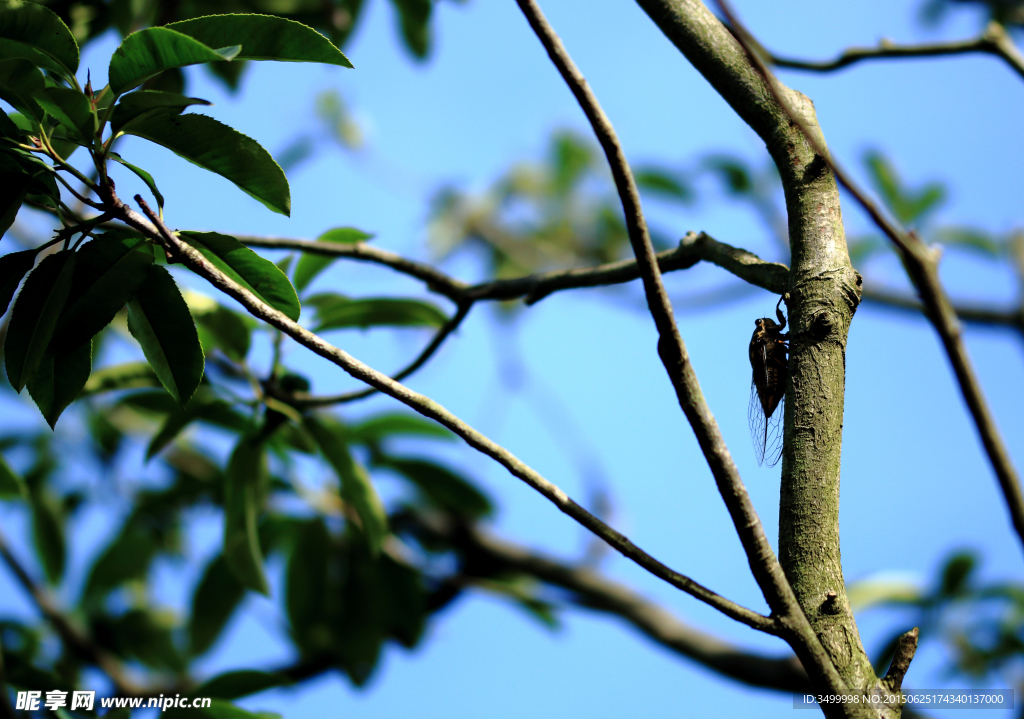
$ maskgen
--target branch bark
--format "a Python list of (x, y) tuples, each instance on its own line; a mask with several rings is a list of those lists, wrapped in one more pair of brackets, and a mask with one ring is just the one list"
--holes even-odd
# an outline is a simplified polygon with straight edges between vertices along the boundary
[(1024, 58), (1003, 26), (993, 20), (987, 27), (983, 34), (976, 39), (956, 42), (909, 45), (899, 45), (883, 39), (875, 48), (857, 47), (849, 48), (831, 61), (808, 61), (782, 57), (774, 54), (769, 55), (771, 63), (778, 67), (815, 72), (832, 72), (866, 60), (946, 56), (981, 53), (995, 56), (1005, 61), (1014, 72), (1024, 79)]
[(336, 365), (355, 378), (398, 400), (415, 411), (443, 425), (462, 438), (472, 447), (495, 460), (550, 501), (560, 510), (602, 539), (618, 552), (656, 576), (740, 622), (766, 633), (778, 633), (781, 629), (776, 621), (726, 599), (689, 578), (671, 569), (635, 545), (626, 537), (587, 511), (564, 492), (510, 452), (470, 426), (438, 403), (409, 389), (400, 383), (366, 365), (301, 326), (217, 269), (197, 250), (171, 232), (138, 194), (134, 198), (148, 216), (144, 218), (122, 202), (110, 188), (106, 188), (105, 202), (124, 222), (162, 246), (170, 255), (218, 289), (236, 300), (255, 317), (280, 330), (303, 346)]
[[(786, 197), (793, 262), (789, 278), (791, 343), (785, 411), (785, 442), (780, 503), (779, 558), (799, 602), (846, 684), (854, 691), (870, 690), (880, 685), (862, 645), (845, 592), (839, 545), (839, 474), (845, 382), (845, 343), (850, 322), (860, 299), (860, 278), (850, 264), (842, 223), (838, 189), (832, 172), (790, 117), (740, 43), (704, 5), (696, 0), (637, 0), (653, 21), (747, 124), (762, 138), (780, 173)], [(778, 94), (785, 97), (817, 139), (821, 138), (812, 103), (802, 95), (780, 85)], [(832, 612), (823, 609), (830, 591), (836, 594)], [(858, 708), (828, 708), (832, 712), (859, 712)]]
[[(607, 157), (623, 208), (630, 240), (643, 281), (649, 309), (659, 334), (658, 351), (686, 416), (710, 467), (745, 552), (754, 577), (778, 621), (786, 627), (786, 636), (811, 676), (814, 684), (840, 694), (847, 694), (847, 684), (816, 635), (775, 555), (703, 394), (675, 322), (640, 205), (637, 187), (614, 129), (579, 71), (533, 0), (516, 1), (586, 115)], [(701, 4), (700, 9), (714, 20)]]

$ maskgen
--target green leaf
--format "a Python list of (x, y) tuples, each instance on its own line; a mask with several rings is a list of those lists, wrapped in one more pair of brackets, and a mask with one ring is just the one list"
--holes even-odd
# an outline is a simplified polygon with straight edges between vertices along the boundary
[[(337, 258), (332, 256), (307, 253), (301, 256), (296, 266), (293, 278), (295, 288), (299, 291), (303, 291), (314, 278)], [(354, 244), (372, 239), (375, 236), (352, 227), (340, 227), (329, 230), (318, 237), (317, 241), (347, 244)]]
[(334, 587), (328, 586), (338, 579), (331, 574), (332, 552), (335, 545), (322, 519), (315, 518), (303, 523), (300, 527), (296, 541), (289, 558), (285, 580), (286, 588), (285, 607), (290, 626), (291, 637), (304, 654), (313, 655), (324, 654), (332, 650), (334, 641), (328, 617), (331, 608), (340, 600)]
[(158, 207), (162, 210), (164, 203), (164, 198), (157, 187), (153, 178), (147, 171), (126, 161), (114, 152), (109, 152), (108, 156), (131, 171), (145, 183), (156, 200)]
[(196, 64), (233, 59), (239, 52), (239, 47), (225, 47), (216, 50), (188, 36), (165, 27), (153, 27), (133, 33), (124, 39), (111, 58), (108, 75), (110, 88), (118, 96), (141, 84), (146, 80), (166, 70)]
[(195, 689), (192, 693), (197, 696), (231, 700), (258, 693), (271, 688), (292, 684), (286, 676), (281, 674), (254, 670), (238, 670), (224, 673), (212, 678)]
[(194, 393), (202, 378), (204, 369), (204, 358), (193, 321), (173, 279), (165, 269), (156, 265), (150, 265), (145, 280), (128, 305), (128, 327), (133, 336), (138, 340), (148, 361), (165, 388), (180, 405), (184, 405)]
[(684, 183), (683, 179), (677, 175), (656, 167), (640, 168), (635, 171), (635, 181), (639, 189), (648, 191), (656, 195), (686, 203), (692, 202), (695, 198), (695, 194), (692, 188)]
[(0, 54), (6, 57), (12, 56), (9, 44), (26, 46), (45, 55), (58, 63), (65, 76), (71, 76), (78, 69), (79, 57), (78, 45), (69, 29), (54, 12), (35, 2), (22, 2), (18, 0), (4, 0), (0, 5), (0, 38), (7, 42), (0, 44)]
[(63, 576), (65, 567), (66, 551), (63, 513), (56, 500), (41, 488), (30, 492), (30, 502), (32, 513), (32, 522), (33, 538), (36, 551), (48, 580), (52, 584), (57, 584)]
[(56, 354), (51, 351), (45, 353), (37, 369), (26, 385), (29, 393), (49, 425), (53, 429), (59, 417), (66, 408), (78, 398), (90, 375), (92, 359), (92, 343), (88, 340), (74, 349), (62, 354)]
[(958, 246), (978, 251), (984, 255), (991, 257), (999, 257), (1005, 250), (1005, 246), (989, 233), (985, 231), (967, 227), (945, 227), (935, 231), (935, 239), (940, 243)]
[(432, 7), (430, 0), (391, 0), (398, 13), (400, 27), (405, 46), (417, 59), (425, 59), (429, 51), (430, 42), (429, 23)]
[(241, 46), (237, 59), (306, 62), (329, 64), (352, 68), (351, 62), (329, 40), (315, 30), (298, 22), (270, 15), (243, 14), (207, 16), (171, 23), (167, 27), (191, 37), (211, 47)]
[(957, 596), (966, 592), (972, 575), (977, 565), (977, 557), (973, 552), (965, 551), (956, 553), (947, 560), (941, 571), (940, 596), (949, 597)]
[(368, 418), (356, 425), (350, 428), (348, 437), (351, 443), (376, 443), (390, 436), (410, 436), (434, 437), (452, 440), (456, 437), (450, 430), (435, 422), (416, 415), (405, 413), (383, 413)]
[(189, 651), (192, 656), (198, 656), (207, 652), (217, 641), (245, 595), (245, 588), (228, 568), (222, 554), (218, 556), (208, 565), (193, 595), (191, 614), (189, 625)]
[(8, 464), (1, 455), (0, 457), (0, 499), (23, 499), (29, 496), (27, 490), (24, 480)]
[(267, 151), (251, 138), (209, 117), (201, 115), (186, 115), (178, 116), (167, 113), (157, 113), (139, 117), (124, 129), (124, 133), (138, 136), (163, 146), (192, 163), (224, 177), (273, 211), (288, 216), (290, 212), (290, 191), (284, 172)]
[[(21, 207), (33, 184), (34, 174), (8, 155), (0, 155), (0, 187), (6, 188), (0, 195), (0, 239), (13, 224)], [(8, 303), (11, 297), (7, 297)]]
[(317, 301), (317, 323), (314, 332), (355, 327), (366, 328), (373, 326), (413, 327), (417, 326), (440, 327), (449, 319), (433, 304), (417, 300), (382, 298), (352, 299), (336, 296), (330, 301)]
[(13, 388), (19, 392), (36, 371), (49, 344), (61, 312), (71, 289), (73, 275), (78, 254), (70, 252), (59, 252), (45, 258), (29, 275), (13, 309), (4, 348), (8, 378)]
[(301, 310), (297, 295), (286, 275), (272, 262), (260, 256), (233, 237), (217, 233), (184, 231), (179, 233), (183, 239), (198, 250), (213, 264), (236, 282), (253, 292), (264, 301), (293, 320), (297, 320)]
[(82, 391), (82, 396), (117, 390), (157, 387), (161, 386), (160, 380), (148, 362), (138, 361), (108, 366), (93, 372)]
[(200, 313), (193, 313), (197, 323), (200, 341), (203, 345), (204, 349), (216, 347), (220, 349), (230, 358), (239, 362), (244, 360), (248, 352), (251, 341), (251, 332), (250, 325), (241, 315), (219, 305), (211, 311)]
[(152, 563), (160, 548), (154, 538), (155, 534), (152, 528), (131, 516), (117, 535), (103, 551), (91, 568), (83, 592), (83, 603), (94, 604), (101, 601), (112, 591), (126, 582), (145, 579)]
[(263, 559), (258, 540), (257, 523), (264, 487), (268, 480), (265, 453), (263, 445), (251, 437), (243, 437), (235, 449), (229, 461), (226, 480), (224, 502), (225, 516), (224, 539), (224, 555), (227, 566), (243, 586), (269, 596), (269, 589), (263, 567)]
[(476, 519), (489, 515), (493, 512), (493, 506), (489, 499), (468, 480), (447, 468), (427, 460), (388, 458), (380, 463), (395, 470), (414, 483), (433, 504), (442, 509), (461, 517)]
[(85, 142), (90, 142), (95, 138), (98, 127), (98, 122), (89, 100), (82, 92), (68, 88), (56, 86), (51, 86), (35, 93), (34, 98), (39, 105), (71, 131), (73, 136)]
[(0, 60), (0, 98), (6, 101), (19, 111), (31, 117), (38, 122), (42, 120), (45, 113), (34, 98), (35, 94), (45, 89), (45, 81), (42, 74), (33, 63), (23, 59)]
[(86, 342), (108, 325), (147, 279), (149, 267), (153, 264), (154, 256), (143, 243), (143, 238), (134, 232), (124, 231), (109, 231), (86, 243), (79, 251), (71, 290), (54, 333), (52, 348), (58, 355), (71, 350)]
[(0, 257), (0, 315), (5, 313), (21, 281), (33, 265), (37, 254), (37, 250), (25, 250)]
[(113, 110), (110, 121), (111, 132), (115, 135), (134, 120), (149, 113), (159, 113), (180, 114), (188, 107), (194, 105), (213, 105), (208, 100), (187, 97), (179, 94), (152, 90), (139, 90), (122, 97)]
[(196, 393), (183, 409), (176, 409), (169, 413), (163, 425), (153, 437), (148, 445), (146, 455), (147, 461), (163, 449), (190, 424), (195, 421), (203, 421), (239, 432), (243, 432), (249, 428), (249, 420), (232, 409), (231, 405), (208, 392), (201, 391)]
[(388, 532), (386, 512), (373, 484), (363, 466), (354, 460), (347, 447), (344, 427), (328, 416), (307, 417), (305, 423), (325, 458), (333, 467), (340, 480), (342, 497), (352, 505), (361, 521), (363, 533), (372, 554), (377, 555)]
[(22, 135), (22, 131), (1, 108), (0, 111), (0, 136), (16, 140), (20, 139)]

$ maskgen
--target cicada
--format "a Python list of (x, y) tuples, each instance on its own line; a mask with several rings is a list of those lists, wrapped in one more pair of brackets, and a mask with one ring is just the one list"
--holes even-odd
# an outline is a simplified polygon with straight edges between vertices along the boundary
[(788, 375), (788, 332), (783, 333), (787, 321), (780, 308), (783, 297), (776, 306), (777, 323), (768, 317), (755, 320), (755, 329), (749, 345), (749, 356), (752, 368), (752, 378), (750, 398), (748, 408), (748, 418), (756, 457), (759, 465), (775, 466), (781, 457), (783, 446), (783, 401)]

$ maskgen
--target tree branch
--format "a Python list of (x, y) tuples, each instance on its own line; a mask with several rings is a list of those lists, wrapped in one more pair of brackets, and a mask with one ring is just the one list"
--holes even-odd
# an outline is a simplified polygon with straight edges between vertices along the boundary
[(649, 309), (659, 334), (658, 351), (685, 414), (705, 455), (744, 549), (753, 574), (773, 613), (787, 628), (787, 638), (816, 679), (815, 684), (845, 694), (846, 685), (807, 619), (775, 555), (714, 418), (706, 402), (674, 319), (642, 211), (637, 186), (613, 127), (559, 39), (533, 0), (516, 1), (553, 62), (585, 113), (607, 157), (624, 211), (629, 237), (643, 282)]
[(905, 231), (887, 216), (834, 160), (818, 136), (807, 127), (778, 90), (775, 79), (750, 47), (751, 36), (728, 9), (724, 0), (718, 0), (739, 39), (744, 45), (751, 59), (763, 75), (776, 101), (798, 128), (819, 157), (827, 164), (836, 178), (851, 194), (897, 248), (909, 277), (920, 295), (926, 314), (940, 336), (984, 447), (995, 472), (1019, 539), (1024, 545), (1024, 498), (1017, 473), (985, 399), (962, 338), (961, 328), (955, 311), (941, 284), (938, 269), (941, 252), (925, 245), (914, 233)]
[(722, 675), (749, 685), (793, 692), (809, 691), (810, 683), (803, 667), (795, 656), (777, 658), (763, 656), (740, 649), (712, 635), (685, 624), (664, 608), (640, 595), (627, 586), (614, 581), (586, 567), (573, 566), (502, 540), (476, 529), (469, 529), (465, 534), (466, 550), (475, 554), (469, 565), (482, 561), (504, 568), (516, 570), (572, 593), (572, 602), (580, 606), (621, 618), (653, 641)]
[(815, 72), (831, 72), (867, 60), (901, 58), (929, 57), (981, 53), (993, 55), (1004, 60), (1014, 72), (1024, 78), (1024, 58), (1002, 25), (993, 20), (982, 35), (973, 40), (912, 45), (897, 45), (883, 38), (875, 48), (851, 47), (831, 61), (807, 61), (782, 57), (773, 54), (769, 55), (770, 62), (778, 67)]
[[(985, 326), (1004, 327), (1013, 329), (1024, 335), (1024, 306), (1014, 310), (1001, 310), (979, 305), (956, 304), (952, 307), (958, 318), (968, 323)], [(917, 314), (928, 312), (919, 299), (903, 294), (866, 285), (863, 290), (863, 299), (893, 309), (911, 312)]]
[[(491, 281), (470, 285), (446, 275), (432, 266), (404, 258), (394, 253), (361, 245), (347, 245), (296, 239), (238, 236), (239, 241), (249, 246), (271, 249), (290, 249), (328, 256), (341, 257), (380, 264), (423, 281), (431, 289), (457, 303), (464, 301), (524, 299), (526, 304), (531, 305), (558, 291), (612, 285), (631, 281), (640, 278), (640, 270), (636, 260), (632, 259), (586, 268), (553, 271), (516, 278)], [(748, 251), (719, 242), (705, 233), (690, 233), (684, 237), (676, 248), (656, 254), (660, 272), (688, 269), (703, 260), (717, 265), (750, 283), (777, 294), (784, 293), (788, 277), (788, 268), (784, 265), (763, 260)]]
[(744, 624), (769, 633), (777, 633), (780, 629), (775, 621), (724, 598), (665, 565), (642, 550), (621, 534), (584, 509), (561, 490), (506, 449), (476, 430), (439, 404), (364, 364), (301, 326), (217, 269), (197, 250), (173, 234), (138, 194), (134, 198), (148, 217), (148, 221), (122, 202), (108, 187), (105, 201), (127, 224), (160, 244), (191, 270), (240, 303), (255, 317), (280, 330), (303, 346), (338, 366), (355, 378), (398, 400), (415, 411), (443, 425), (462, 438), (472, 447), (492, 458), (549, 500), (560, 510), (602, 539), (622, 554), (656, 576)]
[[(281, 389), (277, 383), (265, 382), (264, 391), (271, 396), (298, 408), (308, 408), (330, 406), (359, 400), (376, 394), (379, 390), (372, 387), (366, 389), (331, 395), (318, 395), (302, 392), (289, 393)], [(390, 378), (395, 381), (400, 381), (411, 375), (426, 363), (437, 351), (444, 342), (461, 324), (468, 314), (473, 305), (473, 301), (462, 301), (456, 313), (436, 332), (431, 341), (415, 360)]]
[(138, 696), (145, 690), (129, 677), (125, 668), (119, 660), (94, 643), (88, 636), (76, 627), (71, 622), (55, 604), (45, 589), (33, 579), (27, 570), (14, 555), (2, 534), (0, 534), (0, 556), (39, 610), (72, 652), (87, 662), (100, 668), (110, 679), (118, 693), (123, 696)]

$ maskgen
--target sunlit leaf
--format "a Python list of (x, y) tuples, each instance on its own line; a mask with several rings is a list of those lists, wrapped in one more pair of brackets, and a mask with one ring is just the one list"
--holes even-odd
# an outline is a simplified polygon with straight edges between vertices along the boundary
[(328, 39), (313, 29), (296, 21), (270, 15), (244, 14), (212, 15), (171, 23), (167, 27), (192, 37), (210, 47), (241, 46), (237, 59), (309, 62), (337, 65), (352, 68), (351, 63)]
[(314, 332), (356, 327), (365, 328), (376, 326), (411, 327), (421, 326), (432, 327), (441, 327), (448, 319), (435, 305), (418, 300), (383, 298), (350, 299), (339, 296), (330, 297), (321, 295), (316, 303), (317, 309), (317, 322)]
[[(296, 266), (293, 278), (295, 288), (300, 292), (305, 289), (314, 278), (337, 258), (332, 256), (309, 253), (305, 253), (300, 258)], [(329, 230), (318, 237), (317, 241), (345, 244), (353, 244), (370, 240), (375, 236), (352, 227), (340, 227)]]
[(268, 152), (255, 141), (239, 132), (209, 117), (191, 114), (179, 116), (167, 113), (158, 113), (141, 116), (127, 126), (124, 131), (159, 144), (192, 163), (224, 177), (272, 211), (286, 215), (290, 215), (290, 193), (288, 183), (284, 173)]
[(97, 121), (90, 104), (89, 100), (82, 92), (68, 88), (53, 86), (37, 92), (34, 96), (35, 101), (80, 139), (85, 142), (90, 142), (95, 137), (97, 128)]
[(189, 36), (164, 27), (152, 27), (133, 33), (124, 39), (111, 58), (108, 74), (110, 88), (117, 96), (124, 93), (163, 71), (190, 65), (232, 59), (238, 54), (240, 47), (211, 48)]
[(157, 187), (153, 178), (147, 171), (126, 161), (116, 153), (110, 152), (108, 156), (131, 171), (145, 183), (156, 201), (159, 208), (162, 209), (164, 205), (164, 198)]
[(300, 313), (300, 305), (295, 291), (285, 274), (272, 262), (260, 256), (233, 237), (211, 232), (180, 232), (182, 238), (202, 253), (210, 262), (236, 282), (250, 290), (267, 303), (293, 320), (297, 320)]
[(61, 19), (52, 11), (40, 4), (33, 2), (23, 2), (19, 0), (3, 0), (0, 4), (0, 55), (7, 57), (15, 56), (16, 46), (26, 46), (32, 50), (43, 54), (57, 63), (56, 69), (60, 70), (67, 76), (73, 75), (78, 68), (79, 56), (79, 48), (71, 32)]

